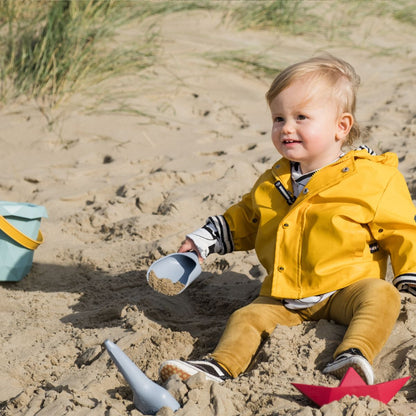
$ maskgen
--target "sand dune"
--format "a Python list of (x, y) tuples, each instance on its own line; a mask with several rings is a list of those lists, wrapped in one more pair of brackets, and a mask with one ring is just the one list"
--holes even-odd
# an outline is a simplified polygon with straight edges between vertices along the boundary
[[(264, 95), (271, 79), (213, 61), (208, 54), (241, 51), (261, 55), (278, 68), (325, 50), (352, 62), (363, 80), (358, 103), (358, 119), (368, 136), (363, 140), (378, 152), (397, 151), (401, 162), (400, 167), (416, 200), (416, 142), (415, 81), (416, 37), (414, 28), (383, 17), (367, 17), (345, 42), (320, 35), (285, 35), (270, 31), (239, 30), (218, 11), (198, 11), (165, 16), (156, 21), (161, 37), (161, 52), (156, 64), (143, 73), (117, 78), (92, 87), (88, 95), (76, 95), (55, 110), (42, 109), (34, 102), (5, 105), (0, 110), (3, 156), (0, 185), (3, 200), (32, 202), (47, 207), (49, 217), (40, 225), (46, 241), (36, 252), (32, 272), (20, 282), (0, 284), (0, 415), (22, 415), (142, 415), (132, 404), (132, 393), (102, 347), (104, 339), (114, 340), (152, 380), (158, 381), (158, 366), (163, 360), (175, 358), (199, 358), (213, 349), (231, 312), (256, 297), (264, 274), (253, 252), (210, 257), (203, 266), (202, 276), (181, 295), (168, 297), (151, 290), (146, 281), (146, 270), (153, 261), (177, 249), (185, 234), (200, 226), (208, 215), (220, 214), (250, 188), (257, 176), (278, 158), (269, 137), (270, 121)], [(196, 377), (187, 383), (171, 380), (167, 387), (183, 405), (176, 416), (321, 415), (408, 415), (416, 413), (415, 366), (416, 298), (403, 295), (401, 314), (393, 334), (374, 365), (377, 382), (410, 375), (412, 379), (387, 406), (370, 398), (346, 398), (319, 409), (297, 392), (290, 382), (338, 385), (338, 381), (320, 373), (341, 338), (344, 328), (328, 322), (309, 323), (295, 328), (277, 328), (263, 348), (253, 369), (239, 378), (217, 386)], [(109, 101), (94, 106), (94, 88), (108, 90)], [(128, 33), (130, 40), (144, 26), (130, 27)], [(160, 416), (174, 414), (162, 409)]]

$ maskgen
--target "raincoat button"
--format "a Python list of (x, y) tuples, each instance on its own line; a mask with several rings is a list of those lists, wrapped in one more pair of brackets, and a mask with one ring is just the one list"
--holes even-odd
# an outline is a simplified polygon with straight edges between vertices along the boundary
[(288, 228), (289, 226), (289, 224), (288, 223), (284, 223), (283, 226), (284, 228)]
[(284, 271), (284, 267), (283, 266), (279, 266), (278, 269), (280, 272)]
[(304, 194), (306, 194), (310, 191), (309, 190), (308, 188), (304, 188), (303, 191)]
[(343, 173), (344, 171), (344, 173), (349, 171), (349, 168), (348, 167), (344, 167), (342, 170)]

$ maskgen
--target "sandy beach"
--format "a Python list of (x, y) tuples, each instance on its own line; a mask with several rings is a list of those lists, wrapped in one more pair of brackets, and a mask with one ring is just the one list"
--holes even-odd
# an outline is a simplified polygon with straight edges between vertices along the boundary
[[(20, 100), (0, 105), (1, 140), (3, 155), (0, 183), (1, 200), (33, 203), (46, 207), (49, 216), (40, 223), (45, 241), (35, 252), (31, 273), (19, 282), (0, 283), (0, 415), (7, 416), (95, 416), (143, 415), (132, 403), (132, 393), (102, 345), (106, 339), (114, 340), (150, 379), (159, 383), (158, 367), (166, 359), (197, 359), (213, 350), (231, 313), (256, 297), (265, 274), (253, 252), (236, 252), (223, 256), (211, 255), (203, 265), (201, 276), (181, 294), (167, 297), (153, 290), (146, 282), (147, 269), (154, 260), (177, 250), (185, 234), (201, 226), (209, 215), (221, 214), (251, 188), (258, 176), (279, 158), (270, 140), (271, 121), (264, 95), (273, 77), (237, 66), (235, 62), (214, 60), (212, 56), (256, 56), (277, 70), (325, 50), (350, 62), (361, 76), (357, 117), (364, 133), (361, 141), (379, 153), (390, 151), (398, 153), (401, 169), (416, 203), (416, 122), (415, 97), (416, 61), (416, 27), (388, 17), (362, 14), (345, 34), (313, 33), (286, 34), (275, 30), (241, 30), (222, 11), (208, 10), (175, 13), (130, 24), (118, 33), (117, 41), (131, 42), (148, 27), (157, 27), (160, 46), (155, 64), (141, 72), (111, 78), (70, 97), (53, 109), (33, 100)], [(182, 405), (178, 412), (162, 409), (158, 416), (266, 416), (288, 415), (311, 416), (372, 415), (395, 416), (416, 414), (416, 298), (402, 294), (402, 311), (391, 337), (374, 363), (376, 383), (410, 375), (411, 379), (388, 405), (367, 397), (348, 397), (319, 408), (296, 390), (291, 382), (337, 386), (340, 381), (321, 373), (346, 329), (328, 321), (311, 322), (294, 328), (277, 328), (261, 351), (252, 369), (242, 376), (219, 385), (194, 376), (187, 384), (173, 379), (165, 386)], [(342, 4), (330, 11), (337, 20), (343, 18)], [(328, 2), (317, 2), (330, 20)]]

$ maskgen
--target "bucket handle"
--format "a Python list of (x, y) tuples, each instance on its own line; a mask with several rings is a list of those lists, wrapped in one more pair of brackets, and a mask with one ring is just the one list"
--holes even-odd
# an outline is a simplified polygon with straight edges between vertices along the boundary
[(43, 241), (43, 236), (40, 229), (38, 233), (37, 240), (34, 240), (24, 234), (19, 230), (12, 225), (2, 216), (0, 216), (0, 230), (2, 231), (15, 241), (24, 247), (31, 250), (35, 250)]

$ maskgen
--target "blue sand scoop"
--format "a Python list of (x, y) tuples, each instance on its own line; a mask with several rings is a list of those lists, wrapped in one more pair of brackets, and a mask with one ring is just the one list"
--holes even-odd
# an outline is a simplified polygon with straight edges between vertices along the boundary
[(168, 407), (175, 411), (179, 409), (180, 405), (172, 395), (165, 389), (148, 378), (130, 359), (118, 346), (109, 340), (105, 340), (104, 344), (109, 354), (119, 370), (133, 391), (133, 403), (138, 410), (144, 414), (149, 415), (154, 415), (163, 407)]
[(183, 289), (176, 294), (180, 293), (188, 287), (201, 273), (201, 267), (196, 252), (185, 252), (183, 253), (174, 253), (161, 258), (154, 262), (147, 271), (147, 281), (149, 281), (149, 276), (151, 273), (159, 279), (168, 279), (173, 283), (179, 283), (183, 284)]

